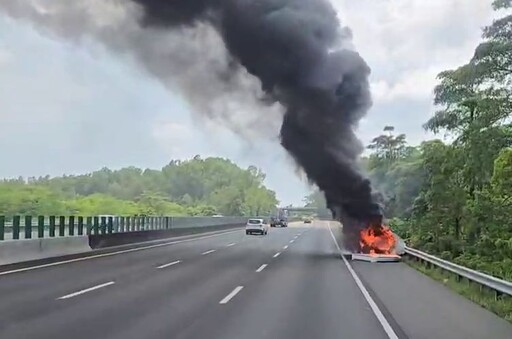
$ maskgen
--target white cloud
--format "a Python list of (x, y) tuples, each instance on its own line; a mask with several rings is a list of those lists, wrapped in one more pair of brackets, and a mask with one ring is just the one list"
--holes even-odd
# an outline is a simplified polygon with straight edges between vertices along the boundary
[(12, 55), (8, 50), (0, 48), (0, 68), (5, 67), (9, 64), (12, 59), (13, 56)]
[(433, 113), (433, 90), (437, 84), (436, 75), (442, 71), (454, 68), (468, 62), (481, 39), (481, 29), (492, 22), (496, 16), (491, 7), (491, 1), (463, 0), (331, 0), (338, 11), (342, 24), (350, 27), (353, 31), (354, 45), (372, 68), (371, 85), (374, 105), (359, 132), (362, 139), (370, 140), (386, 125), (395, 125), (397, 132), (403, 132), (416, 142), (431, 136), (422, 129), (422, 125)]
[(482, 26), (488, 24), (494, 15), (489, 1), (447, 0), (399, 0), (387, 1), (365, 0), (354, 1), (350, 0), (334, 0), (333, 2), (338, 10), (342, 23), (350, 26), (353, 31), (356, 46), (366, 58), (370, 61), (370, 65), (386, 65), (400, 69), (412, 67), (428, 67), (434, 63), (447, 63), (447, 58), (452, 62), (464, 62), (474, 49), (476, 43), (480, 38)]
[(429, 67), (431, 68), (413, 70), (409, 73), (402, 73), (400, 78), (395, 81), (380, 80), (372, 83), (371, 86), (374, 102), (377, 104), (393, 102), (394, 101), (406, 99), (411, 100), (421, 100), (432, 96), (433, 90), (437, 83), (436, 77), (441, 70), (440, 67)]
[(192, 126), (168, 121), (166, 122), (156, 121), (153, 127), (153, 136), (162, 149), (172, 158), (181, 158), (190, 157), (190, 145), (193, 143), (194, 135), (198, 133), (192, 129)]

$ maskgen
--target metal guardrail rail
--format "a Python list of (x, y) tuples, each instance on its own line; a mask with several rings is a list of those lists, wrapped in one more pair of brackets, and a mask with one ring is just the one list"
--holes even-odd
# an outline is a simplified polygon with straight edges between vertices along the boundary
[(460, 278), (464, 278), (470, 281), (495, 291), (498, 295), (503, 294), (510, 296), (512, 296), (512, 282), (504, 280), (479, 272), (457, 264), (444, 260), (423, 252), (409, 247), (405, 247), (405, 253), (410, 256), (433, 265), (441, 268), (454, 274)]

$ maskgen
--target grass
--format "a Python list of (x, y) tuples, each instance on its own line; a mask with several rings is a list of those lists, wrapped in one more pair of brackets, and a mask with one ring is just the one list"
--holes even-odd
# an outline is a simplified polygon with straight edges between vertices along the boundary
[(426, 275), (442, 283), (446, 286), (465, 297), (512, 323), (512, 297), (506, 295), (502, 295), (497, 297), (494, 291), (486, 288), (480, 287), (480, 285), (470, 282), (466, 278), (458, 281), (452, 273), (434, 267), (428, 268), (423, 264), (412, 260), (406, 260), (406, 263)]

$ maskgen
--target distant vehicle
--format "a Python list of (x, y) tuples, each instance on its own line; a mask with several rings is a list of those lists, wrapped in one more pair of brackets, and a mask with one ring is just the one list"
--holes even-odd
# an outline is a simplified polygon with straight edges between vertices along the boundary
[(278, 216), (276, 217), (272, 217), (270, 226), (273, 227), (278, 227), (276, 226), (283, 227), (287, 227), (288, 225), (288, 218), (287, 211), (285, 210), (280, 209), (278, 212)]
[(270, 225), (272, 227), (287, 227), (288, 225), (288, 223), (286, 219), (281, 219), (273, 217), (271, 222)]
[(258, 233), (262, 235), (266, 235), (268, 232), (269, 227), (268, 226), (264, 219), (249, 219), (246, 225), (246, 233), (247, 235), (251, 234)]
[(223, 217), (223, 215), (217, 214), (215, 215), (214, 215), (211, 217), (218, 218)]
[(312, 219), (310, 217), (306, 217), (305, 219), (304, 217), (304, 223), (308, 224), (312, 223)]

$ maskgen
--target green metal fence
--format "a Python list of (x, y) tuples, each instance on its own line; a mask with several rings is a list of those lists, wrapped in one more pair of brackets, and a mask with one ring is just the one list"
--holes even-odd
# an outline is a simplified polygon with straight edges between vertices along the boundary
[(98, 235), (127, 232), (154, 230), (165, 230), (177, 228), (203, 227), (245, 223), (248, 217), (202, 217), (138, 216), (38, 216), (18, 216), (8, 217), (0, 215), (0, 241), (5, 240), (10, 240), (72, 236), (93, 235)]

